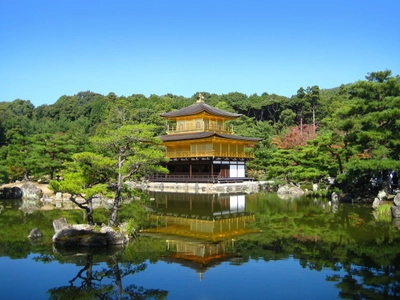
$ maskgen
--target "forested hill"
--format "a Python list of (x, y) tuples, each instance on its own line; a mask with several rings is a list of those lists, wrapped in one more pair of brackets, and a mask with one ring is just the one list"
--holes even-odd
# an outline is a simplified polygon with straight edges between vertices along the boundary
[[(219, 95), (200, 91), (206, 104), (225, 110), (242, 114), (241, 118), (232, 122), (237, 135), (259, 137), (264, 140), (255, 148), (256, 159), (248, 164), (251, 175), (264, 179), (279, 179), (291, 181), (309, 180), (326, 176), (346, 176), (378, 171), (394, 167), (399, 168), (400, 133), (400, 81), (399, 76), (393, 76), (389, 70), (368, 73), (366, 78), (353, 84), (344, 84), (336, 88), (323, 90), (316, 86), (301, 88), (290, 98), (274, 94), (248, 95), (237, 92)], [(111, 94), (103, 95), (87, 91), (72, 96), (62, 95), (54, 104), (35, 107), (27, 100), (18, 100), (0, 103), (0, 183), (27, 177), (53, 176), (62, 171), (64, 163), (70, 160), (74, 153), (86, 151), (96, 151), (88, 140), (106, 128), (117, 128), (122, 125), (143, 123), (156, 125), (155, 136), (165, 133), (165, 121), (158, 114), (178, 109), (192, 104), (198, 99), (198, 92), (189, 98), (170, 94), (145, 96), (137, 93), (127, 97)]]
[[(125, 111), (134, 120), (147, 122), (148, 118), (152, 115), (156, 116), (160, 113), (175, 110), (193, 104), (201, 93), (205, 102), (210, 105), (229, 111), (240, 113), (257, 121), (278, 121), (282, 111), (286, 109), (296, 110), (292, 103), (296, 95), (290, 98), (273, 94), (264, 93), (260, 95), (254, 94), (250, 96), (237, 92), (221, 95), (199, 92), (188, 98), (171, 94), (163, 95), (152, 95), (148, 97), (138, 93), (127, 97), (119, 97), (112, 92), (107, 95), (103, 95), (89, 91), (84, 91), (72, 96), (62, 95), (54, 104), (35, 107), (29, 100), (17, 99), (11, 102), (0, 102), (0, 111), (2, 115), (0, 132), (2, 136), (0, 145), (7, 144), (6, 134), (8, 130), (14, 128), (13, 124), (18, 123), (28, 125), (23, 131), (22, 125), (18, 130), (28, 134), (51, 132), (68, 132), (77, 122), (84, 127), (87, 133), (93, 133), (96, 126), (101, 123), (109, 103), (115, 101), (122, 101), (126, 104)], [(343, 86), (331, 89), (319, 90), (321, 102), (329, 102), (329, 98), (334, 97), (340, 89), (347, 87)], [(301, 88), (298, 93), (306, 92)]]

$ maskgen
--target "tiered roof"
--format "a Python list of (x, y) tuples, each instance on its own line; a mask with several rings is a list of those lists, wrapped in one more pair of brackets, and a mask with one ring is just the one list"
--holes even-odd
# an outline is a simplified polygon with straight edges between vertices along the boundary
[[(197, 102), (191, 105), (176, 111), (160, 114), (160, 116), (169, 119), (177, 119), (181, 117), (193, 116), (205, 112), (211, 115), (224, 118), (225, 119), (235, 119), (241, 116), (242, 114), (233, 113), (218, 109), (207, 104), (202, 100), (202, 95), (200, 94), (199, 98), (201, 98)], [(210, 131), (204, 131), (202, 132), (196, 132), (169, 134), (161, 136), (160, 139), (164, 142), (170, 142), (188, 140), (193, 140), (204, 139), (214, 137), (231, 140), (235, 140), (251, 142), (255, 143), (261, 141), (261, 138), (256, 138), (237, 136), (236, 135)]]
[(214, 136), (215, 137), (232, 140), (238, 140), (252, 142), (258, 142), (262, 140), (263, 139), (258, 138), (254, 138), (238, 136), (230, 134), (227, 134), (215, 132), (194, 132), (196, 133), (174, 134), (164, 135), (159, 138), (164, 142), (178, 141), (185, 140), (202, 139), (209, 138)]
[(198, 114), (204, 112), (206, 112), (212, 115), (233, 119), (237, 118), (241, 116), (241, 114), (238, 114), (225, 111), (216, 108), (209, 105), (202, 101), (197, 101), (197, 102), (189, 106), (176, 111), (160, 114), (161, 117), (168, 118), (172, 119), (185, 116), (189, 116)]

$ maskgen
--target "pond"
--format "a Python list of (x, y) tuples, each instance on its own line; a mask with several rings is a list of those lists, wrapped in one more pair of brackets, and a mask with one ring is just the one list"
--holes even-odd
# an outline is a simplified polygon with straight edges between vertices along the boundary
[[(27, 212), (21, 209), (22, 201), (10, 200), (0, 200), (0, 224), (2, 231), (0, 238), (0, 294), (2, 299), (245, 299), (336, 299), (340, 298), (357, 299), (398, 299), (400, 295), (400, 224), (395, 220), (380, 220), (375, 217), (370, 206), (346, 204), (333, 205), (325, 199), (302, 198), (295, 200), (281, 200), (276, 194), (226, 195), (202, 195), (167, 193), (152, 193), (145, 204), (150, 216), (146, 219), (147, 225), (133, 242), (126, 246), (101, 249), (82, 249), (66, 250), (53, 248), (50, 238), (53, 234), (52, 221), (62, 215), (72, 222), (82, 222), (82, 211), (69, 212), (60, 210)], [(32, 242), (26, 237), (34, 226), (42, 229), (44, 236), (40, 241)]]

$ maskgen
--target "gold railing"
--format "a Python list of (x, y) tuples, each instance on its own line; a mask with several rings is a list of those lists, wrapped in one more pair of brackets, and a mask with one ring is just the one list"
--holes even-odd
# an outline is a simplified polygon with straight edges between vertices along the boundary
[(205, 122), (200, 122), (196, 124), (188, 124), (176, 126), (170, 125), (168, 125), (167, 129), (167, 133), (175, 134), (179, 133), (192, 132), (202, 132), (206, 131), (206, 132), (210, 131), (223, 133), (232, 134), (233, 134), (233, 126), (212, 125), (204, 123)]
[(245, 153), (247, 152), (223, 151), (206, 150), (202, 151), (167, 151), (165, 155), (169, 158), (182, 158), (211, 157), (218, 157), (239, 158), (254, 158), (254, 153), (252, 152)]

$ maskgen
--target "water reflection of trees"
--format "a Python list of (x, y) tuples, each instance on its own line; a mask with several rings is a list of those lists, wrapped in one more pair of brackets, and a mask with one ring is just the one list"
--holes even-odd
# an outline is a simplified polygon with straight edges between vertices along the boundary
[[(400, 231), (390, 223), (383, 223), (374, 219), (370, 207), (359, 205), (341, 205), (334, 212), (330, 209), (327, 201), (321, 201), (317, 202), (311, 199), (284, 202), (273, 199), (257, 199), (253, 205), (257, 207), (255, 227), (262, 229), (263, 233), (237, 239), (235, 245), (236, 251), (242, 254), (242, 264), (251, 259), (262, 259), (266, 261), (293, 258), (298, 261), (302, 268), (317, 271), (328, 269), (333, 270), (333, 275), (328, 276), (326, 280), (336, 282), (340, 298), (363, 299), (394, 299), (400, 296)], [(252, 207), (252, 203), (248, 203), (246, 207)]]
[[(137, 263), (133, 263), (128, 261), (120, 262), (120, 257), (123, 257), (123, 253), (119, 253), (121, 249), (115, 249), (115, 252), (111, 254), (109, 249), (105, 250), (109, 252), (107, 256), (103, 257), (107, 262), (108, 267), (104, 267), (98, 270), (94, 269), (96, 254), (85, 249), (84, 262), (84, 267), (78, 272), (76, 276), (69, 281), (69, 285), (53, 288), (48, 291), (51, 299), (142, 299), (167, 299), (168, 291), (157, 289), (151, 289), (131, 284), (124, 287), (123, 280), (124, 278), (146, 270), (147, 265), (145, 262)], [(76, 253), (81, 253), (82, 249), (75, 250)], [(69, 251), (68, 255), (70, 259), (73, 253)], [(101, 255), (98, 248), (97, 255)], [(80, 256), (79, 261), (83, 258)]]
[[(268, 261), (292, 258), (299, 262), (300, 267), (318, 272), (329, 269), (334, 273), (325, 280), (336, 282), (340, 297), (358, 299), (394, 298), (399, 296), (400, 268), (399, 264), (400, 260), (399, 254), (400, 234), (397, 228), (388, 223), (381, 223), (372, 216), (370, 206), (356, 205), (338, 205), (333, 207), (328, 200), (306, 198), (294, 200), (282, 200), (274, 195), (255, 194), (246, 196), (245, 213), (255, 214), (255, 221), (246, 225), (262, 232), (235, 238), (233, 249), (236, 254), (230, 263), (237, 265), (244, 264), (251, 259)], [(175, 214), (175, 203), (168, 198), (168, 209), (165, 213)], [(202, 199), (202, 203), (208, 202), (216, 204), (215, 200)], [(177, 199), (191, 209), (194, 205), (188, 206), (184, 199)], [(216, 206), (212, 205), (214, 212)]]
[[(298, 200), (286, 200), (257, 194), (246, 196), (245, 215), (255, 215), (255, 221), (245, 224), (259, 232), (241, 237), (235, 237), (234, 243), (227, 249), (235, 255), (229, 257), (232, 264), (239, 265), (244, 264), (251, 259), (268, 261), (292, 258), (303, 268), (317, 272), (329, 269), (333, 273), (326, 280), (335, 282), (341, 298), (367, 299), (376, 298), (395, 298), (400, 296), (400, 232), (396, 226), (375, 220), (371, 212), (370, 206), (340, 204), (334, 211), (327, 200), (304, 199)], [(107, 299), (119, 296), (127, 298), (134, 297), (145, 297), (143, 293), (157, 295), (148, 297), (164, 297), (165, 291), (148, 289), (132, 286), (119, 289), (118, 282), (122, 283), (129, 276), (146, 270), (143, 266), (145, 261), (156, 262), (166, 258), (166, 240), (140, 236), (113, 260), (113, 253), (95, 253), (91, 256), (76, 257), (72, 258), (68, 253), (54, 254), (45, 242), (53, 235), (53, 229), (44, 227), (43, 245), (31, 245), (26, 238), (30, 229), (42, 223), (51, 224), (51, 220), (55, 219), (57, 211), (39, 212), (26, 216), (19, 210), (13, 211), (7, 208), (0, 215), (3, 224), (12, 224), (12, 226), (4, 226), (0, 242), (0, 254), (14, 258), (26, 257), (30, 252), (43, 253), (35, 259), (45, 262), (53, 260), (84, 266), (67, 286), (50, 289), (53, 299), (79, 299), (78, 295), (86, 299), (95, 299), (99, 295)], [(182, 200), (174, 202), (169, 200), (168, 207), (162, 206), (166, 214), (173, 214), (172, 207), (183, 201), (185, 211), (181, 210), (182, 214), (188, 214), (187, 210), (199, 205), (203, 214), (196, 213), (204, 223), (211, 210), (210, 219), (219, 208), (224, 212), (229, 205), (221, 200), (187, 201)], [(109, 267), (103, 270), (93, 270), (93, 265), (98, 262), (108, 262)], [(207, 268), (218, 268), (218, 264), (207, 264)], [(173, 261), (182, 264), (181, 256)], [(209, 206), (214, 203), (219, 205)]]

